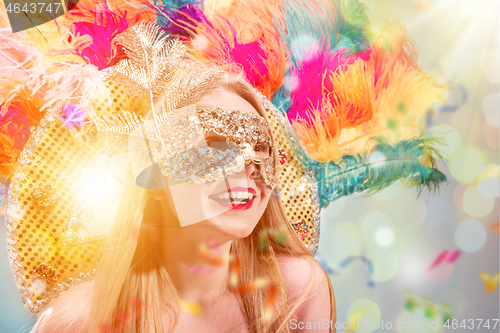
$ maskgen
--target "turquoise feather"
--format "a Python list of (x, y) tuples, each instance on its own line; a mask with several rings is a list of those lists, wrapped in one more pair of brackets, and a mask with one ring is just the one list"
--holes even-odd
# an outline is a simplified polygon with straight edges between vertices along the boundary
[(317, 179), (320, 204), (321, 208), (327, 207), (330, 202), (351, 194), (365, 192), (369, 194), (375, 193), (391, 185), (397, 181), (401, 180), (420, 189), (427, 188), (432, 191), (436, 189), (447, 180), (445, 175), (435, 168), (424, 166), (420, 160), (421, 154), (431, 160), (442, 157), (432, 147), (433, 142), (428, 139), (412, 139), (402, 141), (392, 145), (383, 143), (378, 145), (368, 154), (362, 155), (346, 156), (338, 163), (321, 163), (308, 158), (303, 160), (314, 173)]

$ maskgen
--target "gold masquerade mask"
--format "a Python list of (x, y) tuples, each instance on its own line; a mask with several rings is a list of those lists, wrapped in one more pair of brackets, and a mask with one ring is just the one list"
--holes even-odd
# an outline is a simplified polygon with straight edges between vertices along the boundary
[[(163, 175), (173, 178), (178, 183), (188, 182), (199, 184), (224, 180), (228, 176), (242, 171), (247, 164), (254, 163), (260, 167), (260, 173), (267, 186), (272, 189), (275, 187), (275, 177), (273, 148), (269, 126), (264, 118), (256, 114), (218, 108), (211, 108), (195, 109), (191, 106), (176, 111), (177, 115), (173, 119), (169, 119), (168, 114), (163, 113), (148, 121), (144, 121), (140, 129), (136, 129), (131, 135), (129, 141), (133, 147), (144, 149), (146, 142), (152, 154), (154, 162), (160, 166)], [(140, 187), (151, 188), (149, 184), (139, 183)], [(144, 133), (144, 141), (141, 145), (141, 137), (140, 133)], [(103, 125), (100, 129), (106, 131), (107, 126)], [(205, 137), (211, 133), (217, 137)]]

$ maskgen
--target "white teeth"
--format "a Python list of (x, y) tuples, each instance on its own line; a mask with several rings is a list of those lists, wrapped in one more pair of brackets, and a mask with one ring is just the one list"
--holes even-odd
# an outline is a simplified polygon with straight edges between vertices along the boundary
[(244, 191), (231, 191), (230, 195), (228, 192), (220, 193), (216, 195), (219, 199), (223, 199), (227, 200), (231, 197), (233, 199), (249, 199), (249, 200), (253, 199), (254, 195), (251, 193)]

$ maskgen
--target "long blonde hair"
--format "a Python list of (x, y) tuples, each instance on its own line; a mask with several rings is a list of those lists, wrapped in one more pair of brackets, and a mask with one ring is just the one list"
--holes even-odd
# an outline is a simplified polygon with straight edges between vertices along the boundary
[[(168, 324), (171, 330), (175, 327), (178, 316), (175, 287), (160, 259), (158, 240), (152, 241), (151, 237), (162, 237), (149, 233), (154, 228), (147, 228), (147, 224), (156, 224), (159, 217), (157, 203), (148, 197), (148, 190), (143, 189), (130, 182), (124, 191), (119, 212), (116, 217), (111, 235), (105, 249), (95, 286), (90, 318), (88, 325), (89, 332), (99, 332), (102, 325), (121, 326), (120, 332), (129, 333), (141, 333), (164, 332), (163, 316), (168, 315)], [(276, 255), (288, 255), (305, 259), (312, 265), (317, 264), (307, 248), (298, 237), (289, 223), (278, 194), (274, 191), (266, 210), (252, 233), (247, 237), (233, 241), (230, 249), (231, 257), (240, 264), (239, 284), (243, 285), (251, 283), (259, 278), (266, 278), (274, 282), (278, 287), (275, 309), (272, 320), (264, 320), (264, 311), (267, 296), (266, 289), (260, 289), (252, 293), (244, 294), (236, 293), (243, 312), (249, 325), (249, 331), (257, 333), (272, 332), (291, 332), (288, 323), (293, 313), (306, 299), (307, 290), (311, 287), (312, 277), (304, 293), (290, 308)], [(241, 77), (230, 75), (222, 87), (233, 91), (249, 102), (265, 118), (265, 111), (253, 90)], [(265, 230), (279, 230), (284, 224), (286, 243), (269, 241), (264, 249), (259, 248), (259, 235)], [(131, 320), (124, 324), (119, 318), (120, 313), (132, 314)], [(144, 302), (147, 306), (137, 306), (137, 302)], [(232, 289), (228, 282), (228, 290)]]

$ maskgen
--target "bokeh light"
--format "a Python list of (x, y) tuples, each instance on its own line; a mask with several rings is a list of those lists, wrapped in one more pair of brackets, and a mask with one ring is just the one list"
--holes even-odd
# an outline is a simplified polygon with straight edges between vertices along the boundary
[(388, 247), (393, 244), (394, 240), (394, 233), (392, 229), (393, 228), (386, 227), (382, 227), (377, 230), (375, 234), (375, 240), (378, 245), (384, 247)]
[(363, 236), (366, 240), (379, 244), (376, 238), (376, 234), (381, 230), (387, 230), (384, 232), (386, 236), (389, 229), (393, 234), (392, 230), (393, 228), (392, 223), (387, 215), (381, 212), (377, 211), (373, 211), (366, 214), (362, 219), (361, 224), (361, 228)]
[(499, 127), (500, 121), (499, 107), (500, 105), (500, 93), (491, 93), (486, 96), (483, 100), (483, 113), (486, 120), (490, 126)]
[(483, 122), (482, 131), (483, 139), (488, 147), (497, 150), (500, 148), (500, 142), (499, 127), (494, 126), (490, 126), (486, 120)]
[(322, 245), (322, 251), (328, 259), (329, 262), (338, 263), (350, 256), (355, 256), (359, 255), (362, 241), (361, 231), (358, 226), (353, 223), (345, 221), (338, 221), (330, 226), (325, 238), (328, 238), (328, 242)]
[(469, 146), (470, 147), (465, 147), (457, 153), (450, 156), (450, 161), (449, 168), (451, 173), (454, 178), (463, 183), (471, 183), (476, 181), (477, 176), (478, 172), (483, 165), (483, 161), (482, 157), (480, 153), (475, 147)]
[(463, 197), (463, 205), (464, 211), (468, 213), (471, 217), (483, 217), (489, 214), (493, 210), (495, 200), (493, 198), (485, 196), (479, 190), (478, 186), (469, 186), (465, 191)]
[(371, 261), (373, 266), (373, 272), (371, 276), (374, 280), (380, 282), (387, 281), (393, 278), (396, 274), (398, 272), (399, 264), (398, 258), (396, 256), (391, 250), (384, 248), (378, 248), (368, 252), (367, 259)]
[(421, 253), (409, 253), (401, 257), (398, 274), (398, 279), (401, 279), (401, 282), (406, 286), (410, 285), (414, 286), (422, 283), (422, 277), (424, 273), (427, 268), (423, 257)]
[[(380, 323), (381, 319), (381, 312), (377, 304), (371, 300), (366, 298), (362, 298), (355, 301), (350, 305), (347, 312), (348, 316), (347, 322), (349, 323), (349, 319), (354, 320), (356, 319), (353, 317), (359, 317), (359, 319), (364, 321), (364, 325), (358, 325), (356, 332), (363, 333), (367, 333), (375, 331), (374, 326), (370, 327), (369, 323), (375, 324), (376, 323)], [(362, 314), (360, 316), (356, 314)]]
[(493, 198), (499, 196), (500, 192), (500, 166), (497, 164), (490, 164), (485, 166), (480, 170), (480, 174), (478, 178), (478, 189), (484, 196)]
[(467, 219), (460, 222), (456, 229), (455, 234), (455, 243), (462, 251), (467, 252), (473, 252), (477, 251), (482, 248), (485, 243), (487, 234), (485, 228), (481, 223), (476, 220), (472, 219)]

